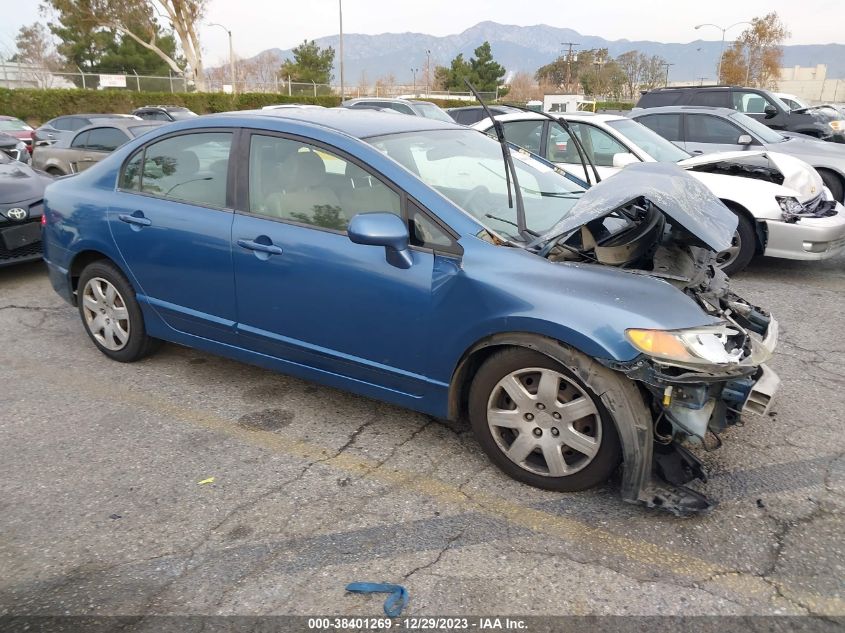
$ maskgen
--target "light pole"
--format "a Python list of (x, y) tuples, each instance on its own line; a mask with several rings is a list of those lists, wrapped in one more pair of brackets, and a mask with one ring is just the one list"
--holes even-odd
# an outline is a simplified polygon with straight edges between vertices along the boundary
[(341, 99), (343, 100), (345, 94), (344, 73), (344, 63), (343, 40), (342, 0), (338, 0), (339, 14), (339, 62), (340, 84)]
[(218, 23), (209, 23), (209, 26), (217, 26), (224, 29), (228, 35), (229, 51), (230, 71), (232, 86), (232, 90), (233, 94), (237, 92), (236, 87), (235, 62), (234, 59), (232, 35), (232, 31), (223, 25)]
[(431, 93), (430, 84), (431, 66), (430, 64), (431, 52), (428, 48), (426, 51), (426, 97)]
[(725, 37), (726, 31), (737, 26), (745, 24), (754, 26), (751, 22), (745, 21), (740, 21), (729, 26), (723, 27), (710, 23), (699, 24), (694, 27), (697, 30), (705, 26), (713, 27), (721, 31), (722, 35), (721, 42), (720, 51), (717, 69), (717, 84), (721, 82), (721, 69), (724, 50)]
[(417, 68), (411, 68), (411, 71), (413, 75), (413, 92), (416, 97), (416, 73), (420, 70)]

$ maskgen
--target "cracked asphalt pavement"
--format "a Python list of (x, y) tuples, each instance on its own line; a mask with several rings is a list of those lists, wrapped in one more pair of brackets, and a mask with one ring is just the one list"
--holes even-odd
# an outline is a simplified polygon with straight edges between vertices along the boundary
[(760, 260), (735, 279), (734, 287), (748, 299), (773, 311), (781, 323), (781, 342), (772, 366), (784, 380), (772, 413), (725, 432), (721, 449), (702, 454), (712, 476), (703, 489), (721, 504), (708, 516), (683, 519), (621, 502), (616, 482), (579, 494), (558, 494), (518, 485), (488, 464), (468, 428), (170, 344), (141, 363), (126, 365), (109, 361), (86, 339), (76, 311), (53, 294), (42, 263), (0, 269), (0, 615), (277, 614), (332, 614), (380, 616), (384, 595), (346, 594), (343, 586), (352, 581), (400, 582), (410, 591), (409, 615), (803, 615), (835, 628), (845, 613), (845, 340), (845, 256), (819, 263)]

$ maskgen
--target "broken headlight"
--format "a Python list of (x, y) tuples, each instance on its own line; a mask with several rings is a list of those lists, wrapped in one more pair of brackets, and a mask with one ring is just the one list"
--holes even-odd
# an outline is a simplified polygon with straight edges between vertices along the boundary
[(776, 196), (776, 199), (782, 211), (782, 216), (784, 220), (788, 221), (804, 213), (806, 208), (799, 202), (797, 198), (789, 196)]
[(841, 120), (835, 120), (828, 122), (829, 126), (833, 129), (834, 132), (845, 132), (845, 121)]
[(679, 330), (660, 330), (630, 329), (626, 330), (626, 336), (631, 344), (641, 352), (657, 360), (688, 365), (724, 365), (737, 364), (742, 360), (743, 352), (742, 347), (734, 347), (729, 338), (740, 333), (726, 324)]

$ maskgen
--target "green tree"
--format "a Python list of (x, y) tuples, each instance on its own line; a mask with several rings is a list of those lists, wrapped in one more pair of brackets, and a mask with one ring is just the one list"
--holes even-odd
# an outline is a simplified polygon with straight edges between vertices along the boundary
[(475, 49), (473, 58), (471, 58), (469, 63), (470, 69), (470, 74), (475, 86), (479, 91), (488, 92), (495, 92), (504, 78), (506, 69), (494, 60), (489, 42), (485, 41), (482, 45)]
[(302, 44), (292, 50), (294, 60), (286, 59), (281, 68), (280, 75), (286, 78), (290, 75), (291, 81), (302, 82), (312, 82), (322, 84), (329, 84), (332, 78), (332, 69), (336, 51), (331, 47), (322, 50), (314, 40), (305, 40)]
[[(129, 73), (136, 72), (140, 75), (150, 75), (157, 76), (168, 75), (170, 68), (159, 56), (145, 48), (129, 37), (115, 37), (107, 46), (98, 63), (98, 68), (105, 71), (123, 71)], [(169, 56), (184, 64), (184, 60), (177, 54), (177, 46), (175, 37), (171, 34), (160, 34), (157, 38), (158, 46)]]
[[(435, 68), (435, 84), (445, 79), (445, 88), (454, 91), (466, 91), (466, 78), (481, 92), (492, 92), (496, 91), (504, 77), (506, 69), (494, 60), (489, 42), (485, 42), (474, 50), (474, 56), (466, 61), (462, 53), (457, 55), (452, 61), (447, 74), (442, 71), (443, 67)], [(505, 95), (506, 89), (499, 89), (499, 96)]]

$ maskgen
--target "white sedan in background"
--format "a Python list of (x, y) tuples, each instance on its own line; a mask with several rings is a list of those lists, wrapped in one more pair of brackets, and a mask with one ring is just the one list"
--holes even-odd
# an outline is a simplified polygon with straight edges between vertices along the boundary
[[(612, 176), (627, 165), (637, 162), (671, 162), (689, 170), (738, 216), (739, 223), (731, 248), (719, 254), (719, 264), (728, 275), (741, 271), (756, 254), (791, 259), (815, 260), (828, 258), (845, 249), (845, 209), (833, 199), (815, 169), (797, 158), (771, 152), (726, 152), (694, 157), (641, 124), (622, 116), (586, 113), (567, 113), (562, 116), (577, 135), (602, 179)], [(547, 159), (592, 184), (594, 177), (591, 169), (584, 170), (575, 145), (563, 125), (531, 111), (496, 116), (503, 123), (507, 140)], [(491, 134), (492, 123), (488, 117), (471, 127)]]

